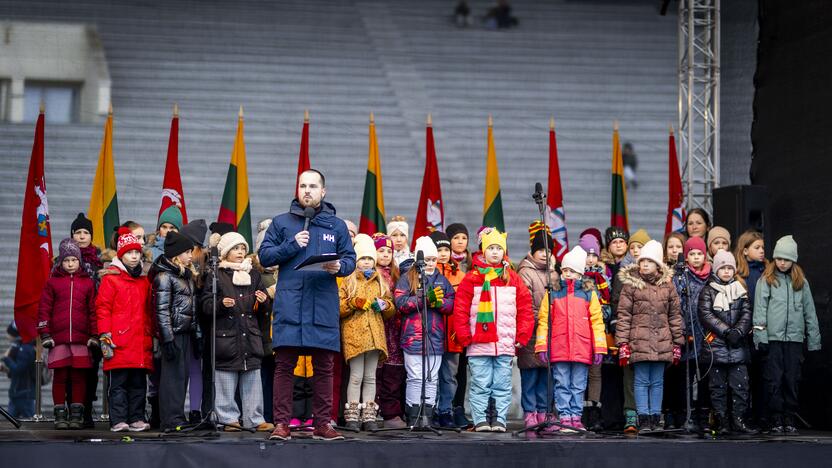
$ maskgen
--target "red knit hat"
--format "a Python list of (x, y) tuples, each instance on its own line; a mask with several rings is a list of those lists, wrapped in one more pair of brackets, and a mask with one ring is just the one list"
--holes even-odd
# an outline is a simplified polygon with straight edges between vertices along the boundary
[(385, 233), (377, 232), (372, 236), (376, 250), (377, 250), (383, 247), (387, 247), (393, 249), (392, 241)]
[(700, 237), (695, 236), (690, 238), (685, 242), (684, 247), (684, 254), (686, 258), (689, 252), (693, 250), (700, 250), (703, 254), (707, 252), (707, 248), (704, 240)]
[(119, 258), (129, 251), (134, 250), (141, 251), (142, 247), (138, 240), (127, 227), (121, 227), (118, 231), (117, 254)]

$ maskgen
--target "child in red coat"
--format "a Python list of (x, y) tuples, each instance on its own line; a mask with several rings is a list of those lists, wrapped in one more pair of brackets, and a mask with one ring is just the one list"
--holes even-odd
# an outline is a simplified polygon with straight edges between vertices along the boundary
[(135, 432), (148, 430), (150, 426), (145, 420), (146, 374), (153, 369), (152, 349), (155, 323), (150, 305), (150, 284), (147, 277), (142, 275), (141, 245), (129, 229), (124, 227), (119, 229), (116, 257), (109, 268), (112, 274), (103, 276), (96, 301), (97, 323), (102, 354), (105, 360), (104, 371), (109, 372), (110, 380), (109, 396), (111, 432), (131, 431)]
[[(48, 367), (54, 370), (53, 397), (56, 429), (81, 429), (83, 424), (84, 401), (87, 370), (92, 367), (89, 347), (98, 347), (95, 311), (95, 285), (82, 265), (82, 253), (78, 244), (71, 239), (63, 239), (51, 275), (42, 292), (38, 310), (38, 331), (41, 336), (43, 347), (50, 350), (48, 357)], [(70, 403), (68, 419), (66, 404), (68, 399)]]

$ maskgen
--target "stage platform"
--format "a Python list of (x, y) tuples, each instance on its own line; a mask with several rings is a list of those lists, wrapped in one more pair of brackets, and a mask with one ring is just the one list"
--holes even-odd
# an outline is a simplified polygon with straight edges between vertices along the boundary
[(532, 440), (507, 434), (443, 432), (441, 436), (424, 433), (397, 432), (391, 433), (345, 433), (347, 440), (332, 442), (314, 441), (309, 432), (293, 432), (293, 440), (284, 442), (268, 441), (266, 433), (204, 433), (190, 435), (164, 435), (157, 432), (113, 434), (101, 424), (101, 429), (78, 431), (56, 431), (47, 423), (25, 423), (19, 431), (4, 421), (0, 426), (0, 466), (9, 468), (31, 466), (70, 468), (99, 466), (132, 468), (174, 466), (178, 468), (234, 466), (238, 468), (260, 466), (318, 468), (374, 467), (419, 468), (461, 467), (546, 467), (559, 466), (597, 468), (622, 468), (634, 466), (664, 467), (728, 467), (732, 468), (776, 466), (790, 468), (832, 466), (832, 433), (805, 431), (798, 436), (778, 437), (730, 438), (710, 440), (674, 433), (626, 438), (623, 434), (589, 434), (581, 436), (562, 436)]

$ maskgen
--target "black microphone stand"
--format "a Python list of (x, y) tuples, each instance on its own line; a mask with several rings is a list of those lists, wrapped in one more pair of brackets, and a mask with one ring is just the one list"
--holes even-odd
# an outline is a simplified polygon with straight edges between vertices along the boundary
[[(586, 431), (582, 431), (574, 427), (560, 423), (559, 421), (549, 420), (549, 416), (554, 414), (553, 407), (553, 382), (552, 369), (550, 357), (551, 353), (551, 339), (553, 323), (553, 293), (554, 289), (550, 272), (552, 254), (547, 237), (544, 234), (544, 246), (546, 266), (546, 287), (549, 310), (547, 317), (548, 329), (546, 336), (547, 394), (547, 416), (546, 420), (535, 425), (512, 432), (512, 437), (530, 431), (534, 431), (539, 434), (544, 429), (555, 426), (556, 427), (574, 430), (579, 434)], [(533, 198), (537, 204), (540, 215), (540, 219), (545, 223), (545, 201), (546, 197), (538, 183)]]
[[(695, 363), (695, 377), (694, 382), (691, 382), (690, 367), (690, 362), (691, 340), (685, 335), (685, 370), (686, 392), (686, 416), (684, 424), (684, 430), (689, 433), (693, 433), (692, 414), (692, 400), (698, 401), (698, 386), (701, 379), (699, 364), (698, 359), (698, 354), (695, 343), (693, 343), (693, 352)], [(685, 261), (680, 257), (675, 265), (682, 285), (682, 292), (686, 299), (686, 312), (688, 321), (691, 325), (691, 336), (695, 341), (696, 337), (696, 331), (693, 326), (693, 318), (691, 308), (691, 303)], [(693, 385), (697, 385), (697, 396), (694, 396)]]

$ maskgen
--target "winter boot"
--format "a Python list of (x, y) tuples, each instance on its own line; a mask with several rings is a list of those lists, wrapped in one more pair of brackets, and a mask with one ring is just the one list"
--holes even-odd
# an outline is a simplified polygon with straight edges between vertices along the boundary
[(449, 429), (456, 428), (457, 426), (454, 421), (453, 413), (451, 411), (441, 412), (436, 411), (434, 419), (435, 425), (442, 428)]
[(715, 412), (712, 416), (712, 424), (710, 425), (711, 433), (715, 435), (724, 436), (730, 434), (730, 427), (728, 423), (727, 418), (723, 415)]
[(55, 429), (60, 430), (64, 430), (69, 429), (68, 417), (68, 413), (67, 409), (65, 405), (61, 405), (59, 406), (55, 406), (54, 410), (54, 414), (55, 420), (54, 425)]
[(434, 411), (434, 406), (432, 405), (425, 404), (423, 413), (421, 417), (421, 424), (426, 427), (431, 427)]
[[(572, 428), (573, 426), (573, 420), (571, 416), (560, 416), (559, 421), (562, 426), (557, 426), (558, 431), (555, 433), (566, 435), (571, 435), (578, 434), (578, 430)], [(569, 427), (563, 427), (567, 425)]]
[(469, 427), (473, 425), (471, 421), (466, 418), (464, 407), (458, 406), (453, 409), (453, 417), (455, 426), (461, 428), (465, 428)]
[(591, 405), (585, 406), (582, 419), (584, 424), (588, 430), (595, 432), (603, 430), (601, 408), (595, 401)]
[(361, 428), (360, 413), (363, 406), (358, 402), (349, 402), (345, 404), (344, 414), (343, 412), (345, 423), (345, 429), (354, 432), (359, 432)]
[(201, 411), (197, 410), (191, 410), (189, 413), (188, 418), (188, 422), (193, 425), (196, 425), (201, 423), (202, 419), (202, 415)]
[(581, 432), (586, 432), (587, 430), (585, 426), (583, 425), (581, 416), (572, 416), (571, 419), (572, 426), (576, 429)]
[(747, 425), (744, 420), (742, 416), (736, 415), (732, 418), (731, 424), (733, 431), (741, 435), (754, 435), (759, 434), (757, 430)]
[(629, 434), (637, 434), (639, 431), (637, 413), (633, 410), (629, 409), (625, 411), (625, 416), (624, 433)]
[(652, 423), (650, 415), (638, 414), (638, 433), (643, 434), (649, 433), (653, 431)]
[(406, 423), (409, 428), (415, 426), (419, 415), (420, 405), (406, 405), (405, 411)]
[(83, 429), (83, 419), (84, 405), (79, 403), (74, 403), (70, 405), (69, 412), (69, 429)]
[(361, 415), (362, 426), (362, 430), (371, 432), (378, 430), (378, 424), (376, 420), (377, 413), (379, 408), (377, 403), (372, 401), (364, 403)]
[[(552, 413), (537, 413), (539, 423), (544, 422), (554, 423), (560, 420)], [(542, 433), (545, 435), (549, 435), (558, 434), (560, 430), (560, 427), (554, 424), (549, 424), (543, 429)]]
[(651, 426), (654, 432), (655, 431), (663, 431), (664, 429), (664, 422), (661, 415), (660, 414), (656, 414), (654, 415), (650, 415), (651, 422)]

